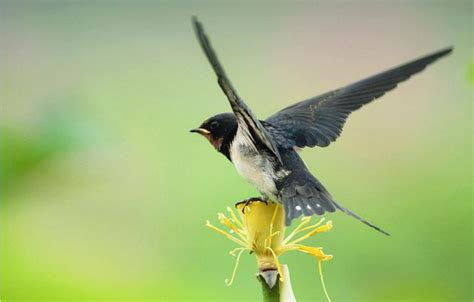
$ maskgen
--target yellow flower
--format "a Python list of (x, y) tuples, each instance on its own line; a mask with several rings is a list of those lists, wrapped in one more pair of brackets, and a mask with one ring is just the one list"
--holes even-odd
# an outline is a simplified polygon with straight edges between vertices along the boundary
[(285, 237), (284, 212), (282, 207), (279, 203), (271, 202), (266, 203), (262, 202), (252, 202), (246, 206), (244, 203), (237, 204), (238, 217), (230, 207), (227, 207), (228, 216), (223, 213), (218, 214), (219, 222), (229, 228), (227, 232), (213, 225), (208, 220), (206, 226), (215, 231), (223, 235), (240, 246), (229, 253), (236, 257), (236, 263), (230, 280), (226, 279), (225, 281), (227, 285), (231, 285), (234, 279), (242, 253), (248, 251), (255, 253), (257, 260), (257, 265), (261, 273), (262, 272), (273, 269), (278, 270), (280, 282), (284, 282), (284, 275), (278, 257), (288, 251), (299, 251), (311, 255), (316, 258), (324, 291), (329, 300), (324, 284), (321, 268), (321, 262), (332, 259), (332, 255), (325, 255), (321, 247), (312, 247), (299, 244), (304, 240), (309, 238), (319, 233), (326, 232), (332, 228), (332, 222), (328, 221), (323, 224), (324, 218), (320, 219), (318, 223), (310, 224), (311, 216), (302, 217), (301, 221), (291, 233)]

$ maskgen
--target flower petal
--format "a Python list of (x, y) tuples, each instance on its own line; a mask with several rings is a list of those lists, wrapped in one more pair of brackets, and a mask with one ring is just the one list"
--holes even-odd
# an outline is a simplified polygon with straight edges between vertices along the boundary
[(321, 233), (329, 231), (332, 227), (332, 221), (329, 221), (325, 224), (320, 226), (315, 228), (315, 229), (302, 236), (297, 239), (294, 240), (287, 244), (291, 245), (294, 244), (295, 244), (311, 237), (319, 233)]
[(246, 248), (249, 247), (248, 244), (224, 231), (218, 228), (213, 225), (208, 221), (207, 220), (206, 225), (207, 227), (225, 236), (226, 237), (230, 240)]
[[(230, 286), (233, 282), (234, 279), (240, 262), (240, 258), (242, 254), (244, 251), (249, 250), (246, 248), (240, 248), (240, 252), (236, 255), (236, 260), (234, 268), (230, 280), (229, 279), (225, 279), (225, 282), (227, 286)], [(235, 256), (234, 252), (238, 249), (231, 251), (231, 255), (233, 255)]]
[(323, 253), (322, 248), (299, 245), (298, 250), (302, 252), (307, 253), (315, 257), (320, 261), (325, 261), (330, 260), (334, 257), (331, 255), (324, 254), (324, 251)]

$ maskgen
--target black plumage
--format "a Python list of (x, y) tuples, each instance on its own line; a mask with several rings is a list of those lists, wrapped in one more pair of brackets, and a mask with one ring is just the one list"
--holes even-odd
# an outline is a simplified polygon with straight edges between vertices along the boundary
[(292, 220), (302, 215), (322, 215), (326, 212), (332, 212), (339, 210), (359, 220), (369, 226), (387, 235), (389, 234), (337, 203), (326, 189), (310, 172), (296, 151), (296, 148), (320, 146), (324, 148), (339, 137), (348, 116), (354, 111), (384, 94), (414, 74), (421, 71), (429, 64), (450, 53), (453, 48), (447, 48), (349, 85), (289, 106), (274, 114), (264, 121), (258, 120), (234, 89), (215, 53), (201, 23), (194, 17), (193, 22), (196, 34), (203, 50), (217, 75), (219, 85), (230, 102), (233, 113), (219, 114), (207, 120), (198, 128), (191, 131), (204, 135), (215, 148), (233, 162), (238, 172), (257, 187), (264, 198), (270, 198), (284, 205), (286, 225), (290, 224)]
[(429, 55), (383, 72), (349, 85), (297, 103), (285, 108), (269, 117), (266, 121), (272, 125), (280, 128), (287, 138), (297, 147), (312, 147), (316, 146), (325, 147), (337, 139), (340, 135), (347, 118), (351, 113), (366, 104), (382, 96), (387, 92), (393, 89), (401, 82), (406, 80), (414, 74), (421, 71), (429, 64), (446, 55), (452, 51), (452, 48), (447, 48)]
[(280, 155), (273, 140), (270, 139), (266, 130), (248, 107), (238, 95), (227, 76), (213, 49), (201, 23), (193, 16), (193, 21), (196, 34), (200, 42), (202, 48), (214, 70), (218, 79), (218, 83), (230, 102), (231, 107), (238, 120), (242, 123), (249, 126), (249, 130), (252, 131), (252, 136), (257, 138), (263, 144), (281, 161)]

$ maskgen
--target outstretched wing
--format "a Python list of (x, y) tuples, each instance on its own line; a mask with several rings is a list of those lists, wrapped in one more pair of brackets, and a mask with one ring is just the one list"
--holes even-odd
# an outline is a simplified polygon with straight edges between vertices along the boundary
[(340, 135), (347, 118), (351, 113), (366, 104), (380, 97), (397, 86), (401, 82), (407, 79), (414, 74), (423, 70), (427, 65), (448, 54), (452, 51), (452, 47), (442, 50), (381, 73), (339, 89), (332, 91), (326, 93), (292, 105), (280, 111), (269, 117), (266, 121), (280, 130), (280, 132), (284, 132), (288, 143), (301, 148), (306, 146), (311, 147), (317, 146), (325, 147), (337, 139)]
[(196, 17), (192, 18), (196, 35), (203, 50), (218, 78), (218, 83), (229, 101), (232, 109), (238, 120), (239, 124), (247, 129), (254, 140), (257, 140), (265, 145), (278, 159), (281, 163), (281, 158), (275, 143), (270, 137), (267, 131), (236, 92), (231, 83), (217, 57), (206, 34), (202, 24), (198, 21)]

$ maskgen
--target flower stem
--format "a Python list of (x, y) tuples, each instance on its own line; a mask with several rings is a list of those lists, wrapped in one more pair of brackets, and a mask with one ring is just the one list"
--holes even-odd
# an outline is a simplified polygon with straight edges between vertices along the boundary
[(283, 281), (276, 282), (280, 279), (278, 270), (276, 269), (267, 270), (258, 274), (257, 277), (262, 286), (263, 300), (265, 302), (295, 302), (296, 300), (292, 289), (290, 276), (289, 271), (287, 265), (281, 265), (281, 270), (284, 277)]
[[(280, 282), (276, 282), (279, 276), (278, 270), (274, 269), (275, 270), (269, 270), (262, 272), (260, 272), (257, 276), (258, 281), (262, 284), (263, 302), (280, 302)], [(272, 282), (274, 284), (272, 287)]]

